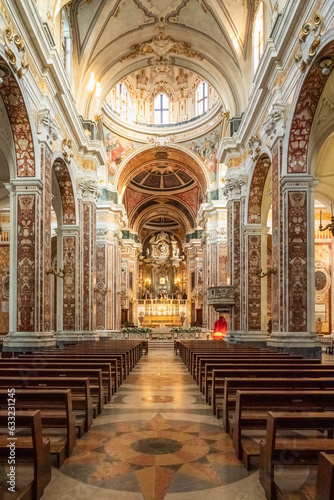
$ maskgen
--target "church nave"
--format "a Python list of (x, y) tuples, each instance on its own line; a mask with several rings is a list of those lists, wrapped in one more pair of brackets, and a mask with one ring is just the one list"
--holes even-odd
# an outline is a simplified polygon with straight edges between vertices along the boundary
[(123, 500), (196, 500), (204, 496), (208, 500), (216, 500), (220, 498), (226, 500), (265, 500), (264, 492), (258, 481), (257, 467), (248, 472), (236, 457), (229, 437), (222, 429), (221, 420), (216, 419), (179, 357), (174, 355), (173, 350), (157, 350), (150, 350), (148, 355), (143, 357), (96, 420), (88, 433), (79, 440), (72, 455), (59, 470), (53, 468), (52, 480), (45, 490), (42, 500), (83, 500), (91, 498)]

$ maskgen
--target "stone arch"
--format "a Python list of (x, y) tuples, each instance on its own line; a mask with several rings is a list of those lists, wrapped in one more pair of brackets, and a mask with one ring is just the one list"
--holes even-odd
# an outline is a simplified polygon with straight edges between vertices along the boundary
[(52, 168), (53, 168), (58, 185), (60, 193), (62, 208), (62, 225), (76, 225), (76, 212), (77, 214), (75, 197), (72, 180), (69, 169), (65, 161), (62, 157), (58, 156), (53, 160)]
[(262, 218), (262, 208), (263, 192), (267, 177), (270, 170), (271, 165), (271, 161), (269, 157), (266, 153), (263, 153), (257, 161), (254, 169), (253, 174), (250, 185), (249, 190), (247, 209), (247, 224), (261, 224)]
[(319, 52), (308, 72), (302, 82), (300, 91), (297, 95), (297, 99), (291, 122), (288, 144), (287, 163), (287, 174), (304, 174), (308, 173), (308, 150), (312, 127), (319, 100), (329, 76), (322, 73), (322, 69), (319, 65), (319, 62), (327, 58), (332, 58), (334, 54), (334, 40), (330, 40)]
[(15, 77), (8, 67), (4, 59), (0, 54), (0, 64), (5, 71), (6, 75), (3, 82), (0, 86), (0, 94), (3, 100), (8, 116), (12, 132), (15, 145), (16, 163), (16, 177), (36, 177), (36, 161), (33, 136), (30, 120), (24, 98), (20, 87)]
[(134, 151), (124, 162), (118, 169), (115, 176), (114, 183), (117, 187), (118, 195), (122, 196), (131, 177), (143, 162), (150, 157), (154, 158), (154, 152), (165, 152), (173, 156), (178, 157), (179, 162), (181, 158), (183, 163), (189, 171), (198, 181), (204, 195), (209, 188), (211, 182), (208, 170), (199, 158), (190, 150), (180, 145), (154, 146), (150, 144)]
[(53, 180), (57, 183), (55, 187), (57, 191), (58, 205), (57, 215), (58, 221), (58, 231), (57, 235), (58, 245), (57, 263), (58, 267), (66, 272), (66, 280), (57, 282), (58, 306), (62, 303), (62, 307), (57, 311), (57, 330), (71, 332), (76, 330), (76, 287), (77, 281), (76, 262), (78, 251), (77, 216), (75, 191), (70, 171), (69, 166), (60, 153), (56, 153), (52, 159)]
[(167, 204), (162, 205), (156, 204), (148, 207), (142, 211), (134, 222), (134, 230), (139, 234), (143, 224), (152, 216), (159, 216), (159, 214), (166, 214), (173, 217), (184, 227), (185, 233), (190, 232), (193, 228), (185, 214), (180, 211), (179, 209)]

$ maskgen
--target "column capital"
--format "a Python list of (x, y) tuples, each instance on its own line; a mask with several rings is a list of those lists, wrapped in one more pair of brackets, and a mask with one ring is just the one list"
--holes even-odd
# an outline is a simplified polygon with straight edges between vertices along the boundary
[(101, 194), (101, 189), (99, 186), (97, 181), (92, 179), (79, 179), (77, 185), (77, 191), (79, 198), (81, 198), (84, 203), (96, 203)]
[(258, 235), (265, 235), (267, 234), (269, 229), (266, 225), (262, 224), (246, 224), (244, 227), (244, 234), (247, 235), (257, 234)]
[(55, 119), (51, 116), (51, 112), (48, 108), (44, 108), (38, 111), (38, 131), (39, 141), (45, 143), (51, 149), (52, 143), (58, 139), (59, 134), (60, 130)]
[(41, 180), (34, 178), (22, 178), (18, 179), (14, 179), (9, 183), (4, 184), (6, 189), (9, 191), (10, 195), (19, 194), (33, 194), (40, 193), (43, 189), (43, 184)]
[(226, 175), (226, 183), (223, 189), (223, 195), (227, 197), (228, 202), (236, 200), (240, 200), (241, 198), (246, 196), (246, 191), (248, 176), (242, 173), (239, 168), (235, 170), (233, 167), (233, 173), (231, 168), (231, 173)]
[(108, 228), (104, 226), (105, 227), (97, 227), (96, 232), (96, 236), (98, 246), (99, 245), (105, 244), (107, 242), (108, 236)]
[(59, 227), (55, 229), (56, 234), (62, 236), (75, 236), (79, 235), (80, 231), (80, 230), (79, 226), (72, 225), (69, 225), (65, 226), (59, 226)]
[(281, 178), (281, 184), (283, 193), (286, 191), (301, 191), (310, 190), (314, 188), (318, 181), (311, 175), (307, 174), (288, 174)]

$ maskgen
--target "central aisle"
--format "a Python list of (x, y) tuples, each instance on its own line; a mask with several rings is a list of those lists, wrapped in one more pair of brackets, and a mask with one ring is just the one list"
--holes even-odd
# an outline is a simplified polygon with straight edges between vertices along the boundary
[(222, 431), (221, 422), (214, 417), (179, 357), (174, 355), (172, 350), (156, 350), (143, 357), (114, 396), (111, 403), (106, 406), (102, 415), (95, 420), (91, 430), (79, 440), (73, 454), (59, 470), (53, 469), (53, 479), (46, 489), (42, 500), (82, 500), (94, 498), (101, 500), (191, 500), (200, 499), (205, 495), (205, 500), (265, 500), (263, 490), (259, 484), (257, 471), (247, 472), (241, 462), (237, 460), (229, 437)]

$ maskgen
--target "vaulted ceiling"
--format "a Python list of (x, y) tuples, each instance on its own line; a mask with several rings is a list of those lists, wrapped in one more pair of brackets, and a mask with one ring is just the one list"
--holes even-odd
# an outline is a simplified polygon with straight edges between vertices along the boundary
[[(232, 116), (240, 115), (246, 105), (248, 97), (250, 61), (251, 33), (254, 13), (259, 0), (72, 0), (67, 10), (71, 19), (74, 62), (74, 92), (79, 112), (87, 118), (91, 118), (110, 90), (117, 82), (129, 74), (149, 66), (163, 63), (172, 64), (195, 71), (212, 84), (218, 91), (226, 109), (230, 110)], [(98, 104), (94, 100), (94, 96), (86, 92), (89, 79), (92, 71), (102, 87), (102, 94)], [(48, 3), (49, 19), (55, 23), (54, 17), (63, 5), (69, 3), (64, 0), (36, 0), (44, 7)], [(272, 8), (273, 0), (265, 0), (268, 8)]]

